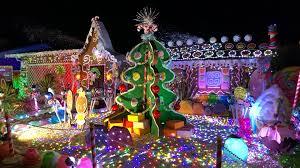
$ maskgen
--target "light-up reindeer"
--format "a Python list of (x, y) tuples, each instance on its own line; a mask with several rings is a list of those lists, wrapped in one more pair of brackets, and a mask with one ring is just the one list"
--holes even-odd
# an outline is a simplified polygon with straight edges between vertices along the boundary
[(79, 129), (83, 129), (84, 127), (86, 114), (87, 106), (87, 99), (85, 93), (82, 88), (80, 88), (77, 90), (78, 96), (76, 100), (76, 104), (75, 104), (77, 112), (76, 117), (77, 128)]

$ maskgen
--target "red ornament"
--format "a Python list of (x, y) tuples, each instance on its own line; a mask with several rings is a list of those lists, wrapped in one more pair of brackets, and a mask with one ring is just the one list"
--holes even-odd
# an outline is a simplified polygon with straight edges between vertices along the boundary
[(154, 118), (156, 119), (160, 118), (160, 114), (161, 112), (157, 110), (154, 110), (153, 113)]
[(118, 110), (118, 106), (119, 105), (116, 104), (112, 105), (111, 110), (113, 111), (117, 111)]
[(151, 89), (154, 94), (158, 94), (159, 90), (160, 92), (160, 87), (156, 85), (152, 85), (154, 86), (151, 86)]
[(124, 84), (120, 84), (119, 87), (120, 92), (125, 92), (126, 90), (126, 85)]

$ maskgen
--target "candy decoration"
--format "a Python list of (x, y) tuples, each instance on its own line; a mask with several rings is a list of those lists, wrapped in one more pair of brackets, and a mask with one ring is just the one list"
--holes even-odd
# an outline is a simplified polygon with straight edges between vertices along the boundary
[(297, 103), (298, 97), (300, 86), (300, 70), (299, 72), (298, 79), (297, 83), (296, 88), (294, 99), (293, 106), (293, 110), (295, 108)]
[(211, 104), (215, 104), (218, 100), (218, 96), (214, 93), (210, 93), (208, 96), (208, 103)]
[(202, 102), (207, 102), (208, 100), (208, 95), (206, 94), (201, 95), (199, 97), (199, 101)]
[(270, 49), (274, 49), (277, 48), (277, 42), (276, 35), (278, 34), (277, 30), (277, 26), (275, 23), (274, 25), (270, 25), (268, 28), (268, 35), (270, 36), (270, 40), (268, 48)]
[(241, 87), (237, 87), (236, 89), (235, 87), (234, 94), (235, 98), (238, 100), (245, 100), (246, 98), (247, 92), (245, 88)]
[(248, 147), (247, 145), (242, 138), (237, 137), (233, 136), (234, 137), (229, 137), (229, 138), (225, 140), (224, 147), (224, 151), (223, 149), (224, 154), (236, 161), (239, 162), (246, 162), (248, 157)]
[(87, 157), (83, 157), (85, 158), (81, 158), (78, 163), (76, 168), (90, 168), (94, 165), (92, 165), (92, 161)]
[(118, 110), (118, 106), (119, 105), (116, 104), (112, 105), (111, 111), (112, 110), (113, 111), (117, 111)]
[(126, 90), (126, 85), (124, 84), (120, 84), (119, 87), (120, 92), (125, 92)]
[(25, 166), (35, 165), (39, 163), (41, 159), (39, 154), (37, 150), (33, 148), (31, 148), (27, 149), (27, 150), (24, 157), (23, 156), (23, 161), (22, 161)]
[(60, 156), (60, 154), (54, 151), (50, 151), (46, 152), (43, 156), (42, 162), (42, 166), (40, 167), (47, 168), (55, 168), (56, 166), (56, 164)]
[(158, 93), (160, 90), (159, 86), (155, 85), (154, 85), (150, 87), (152, 88), (151, 89), (154, 94), (158, 94)]
[(160, 111), (156, 110), (154, 112), (153, 110), (153, 115), (155, 119), (161, 118), (160, 117)]
[(91, 144), (92, 158), (93, 168), (96, 168), (97, 164), (96, 157), (96, 152), (95, 137), (94, 124), (92, 123), (90, 123), (91, 140)]
[(69, 162), (70, 160), (68, 156), (66, 155), (61, 155), (58, 159), (57, 164), (56, 162), (56, 167), (54, 168), (71, 168), (72, 164), (72, 162)]

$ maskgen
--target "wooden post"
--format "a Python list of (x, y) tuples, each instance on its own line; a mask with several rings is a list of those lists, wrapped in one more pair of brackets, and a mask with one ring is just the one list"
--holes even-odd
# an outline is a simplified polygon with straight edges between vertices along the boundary
[(10, 125), (9, 116), (7, 112), (5, 112), (5, 116), (6, 124), (7, 134), (9, 146), (9, 154), (12, 155), (14, 154), (13, 144), (11, 136), (11, 130)]
[(221, 168), (222, 160), (222, 140), (220, 136), (218, 136), (217, 139), (217, 155), (216, 164), (216, 168)]
[(95, 127), (93, 123), (90, 123), (90, 127), (91, 143), (92, 159), (93, 168), (96, 168), (97, 167), (96, 154), (95, 138), (95, 133), (94, 129)]

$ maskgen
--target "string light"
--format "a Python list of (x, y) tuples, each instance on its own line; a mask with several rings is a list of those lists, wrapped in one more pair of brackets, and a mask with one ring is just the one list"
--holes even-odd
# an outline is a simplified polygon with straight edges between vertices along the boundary
[[(98, 143), (96, 148), (98, 163), (106, 167), (181, 167), (214, 167), (216, 163), (215, 147), (216, 138), (219, 134), (224, 141), (230, 134), (235, 134), (239, 128), (228, 118), (186, 115), (187, 121), (195, 126), (195, 130), (193, 135), (190, 139), (163, 137), (157, 139), (150, 134), (144, 136), (136, 139), (134, 146), (127, 145), (117, 139), (113, 140), (119, 143), (120, 149), (113, 149), (103, 143)], [(80, 139), (85, 136), (79, 130), (73, 129), (69, 130), (58, 124), (45, 127), (30, 127), (25, 131), (20, 133), (19, 138), (27, 136), (33, 139), (22, 139), (28, 142), (32, 141), (32, 146), (40, 149), (57, 151), (79, 159), (83, 157), (90, 157), (91, 153), (89, 148), (85, 146), (84, 138)], [(248, 165), (244, 163), (237, 163), (223, 154), (223, 163), (224, 167), (249, 167), (255, 165), (271, 165), (275, 167), (279, 164), (269, 154), (269, 150), (263, 145), (259, 141), (256, 136), (255, 139), (249, 147), (249, 156), (247, 161)], [(108, 115), (103, 114), (95, 116), (91, 121), (100, 123)], [(101, 135), (109, 139), (106, 134)], [(74, 137), (74, 139), (66, 138), (68, 137)]]

